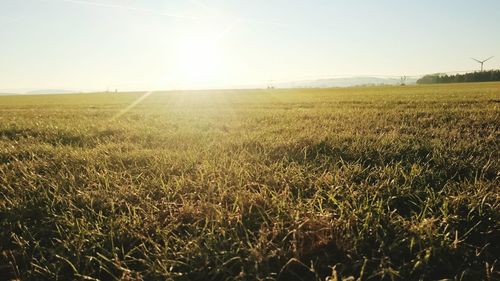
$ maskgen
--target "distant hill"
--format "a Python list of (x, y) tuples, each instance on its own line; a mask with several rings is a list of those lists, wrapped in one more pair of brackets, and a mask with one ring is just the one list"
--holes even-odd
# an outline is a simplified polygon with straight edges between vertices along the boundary
[(81, 92), (76, 90), (58, 89), (40, 89), (18, 88), (16, 89), (0, 89), (0, 95), (4, 96), (7, 95), (30, 95), (49, 94), (64, 94)]
[[(385, 77), (363, 76), (359, 76), (357, 77), (342, 77), (336, 78), (314, 79), (302, 80), (283, 82), (277, 82), (273, 84), (274, 87), (281, 88), (330, 88), (341, 87), (364, 86), (389, 85), (400, 85), (401, 81), (399, 77)], [(0, 89), (0, 95), (13, 95), (24, 94), (29, 95), (52, 94), (66, 94), (83, 92), (80, 90), (54, 89)], [(417, 80), (416, 78), (407, 78), (405, 84), (416, 84)], [(259, 88), (269, 86), (265, 84), (257, 84), (244, 87), (255, 88)], [(233, 88), (239, 88), (237, 85)]]
[(25, 92), (25, 94), (64, 94), (72, 93), (76, 92), (72, 90), (58, 89), (42, 89), (40, 90), (34, 90)]
[[(400, 78), (369, 77), (347, 77), (343, 78), (337, 78), (321, 79), (298, 81), (286, 82), (282, 83), (278, 83), (274, 86), (282, 88), (310, 88), (318, 88), (341, 87), (361, 86), (368, 85), (399, 85), (401, 82)], [(418, 79), (412, 78), (407, 78), (406, 84), (415, 84)]]

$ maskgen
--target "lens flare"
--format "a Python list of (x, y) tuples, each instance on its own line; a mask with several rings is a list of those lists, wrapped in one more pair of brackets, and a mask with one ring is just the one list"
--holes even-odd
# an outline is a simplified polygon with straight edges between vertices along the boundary
[(113, 121), (127, 113), (130, 110), (140, 103), (150, 95), (154, 92), (152, 91), (148, 91), (138, 98), (132, 102), (132, 103), (122, 110), (117, 114), (111, 118), (111, 121)]

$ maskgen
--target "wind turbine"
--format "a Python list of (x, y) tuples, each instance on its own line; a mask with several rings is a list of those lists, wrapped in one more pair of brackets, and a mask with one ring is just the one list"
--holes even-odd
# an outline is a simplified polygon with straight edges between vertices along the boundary
[(472, 58), (472, 59), (481, 64), (481, 73), (483, 70), (483, 66), (485, 62), (493, 58), (493, 56), (489, 58), (482, 61), (478, 60), (479, 59)]

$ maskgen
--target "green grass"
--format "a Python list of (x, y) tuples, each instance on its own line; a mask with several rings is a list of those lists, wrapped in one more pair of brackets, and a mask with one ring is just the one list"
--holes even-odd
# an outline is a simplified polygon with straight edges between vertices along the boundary
[(0, 97), (0, 273), (1, 279), (43, 280), (295, 280), (298, 275), (305, 280), (409, 280), (498, 280), (500, 244), (499, 141), (500, 83), (334, 89), (265, 90), (154, 93), (119, 118), (113, 118), (143, 93)]

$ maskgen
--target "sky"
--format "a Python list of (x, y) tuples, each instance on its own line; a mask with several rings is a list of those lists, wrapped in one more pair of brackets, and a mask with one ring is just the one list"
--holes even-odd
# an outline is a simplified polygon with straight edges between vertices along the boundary
[(475, 70), (480, 67), (471, 57), (481, 59), (496, 56), (485, 64), (485, 69), (500, 68), (500, 0), (467, 1), (463, 0), (270, 0), (34, 0), (0, 0), (0, 90), (31, 89), (112, 90), (142, 90), (250, 87), (274, 82), (349, 76), (410, 76), (428, 73)]

